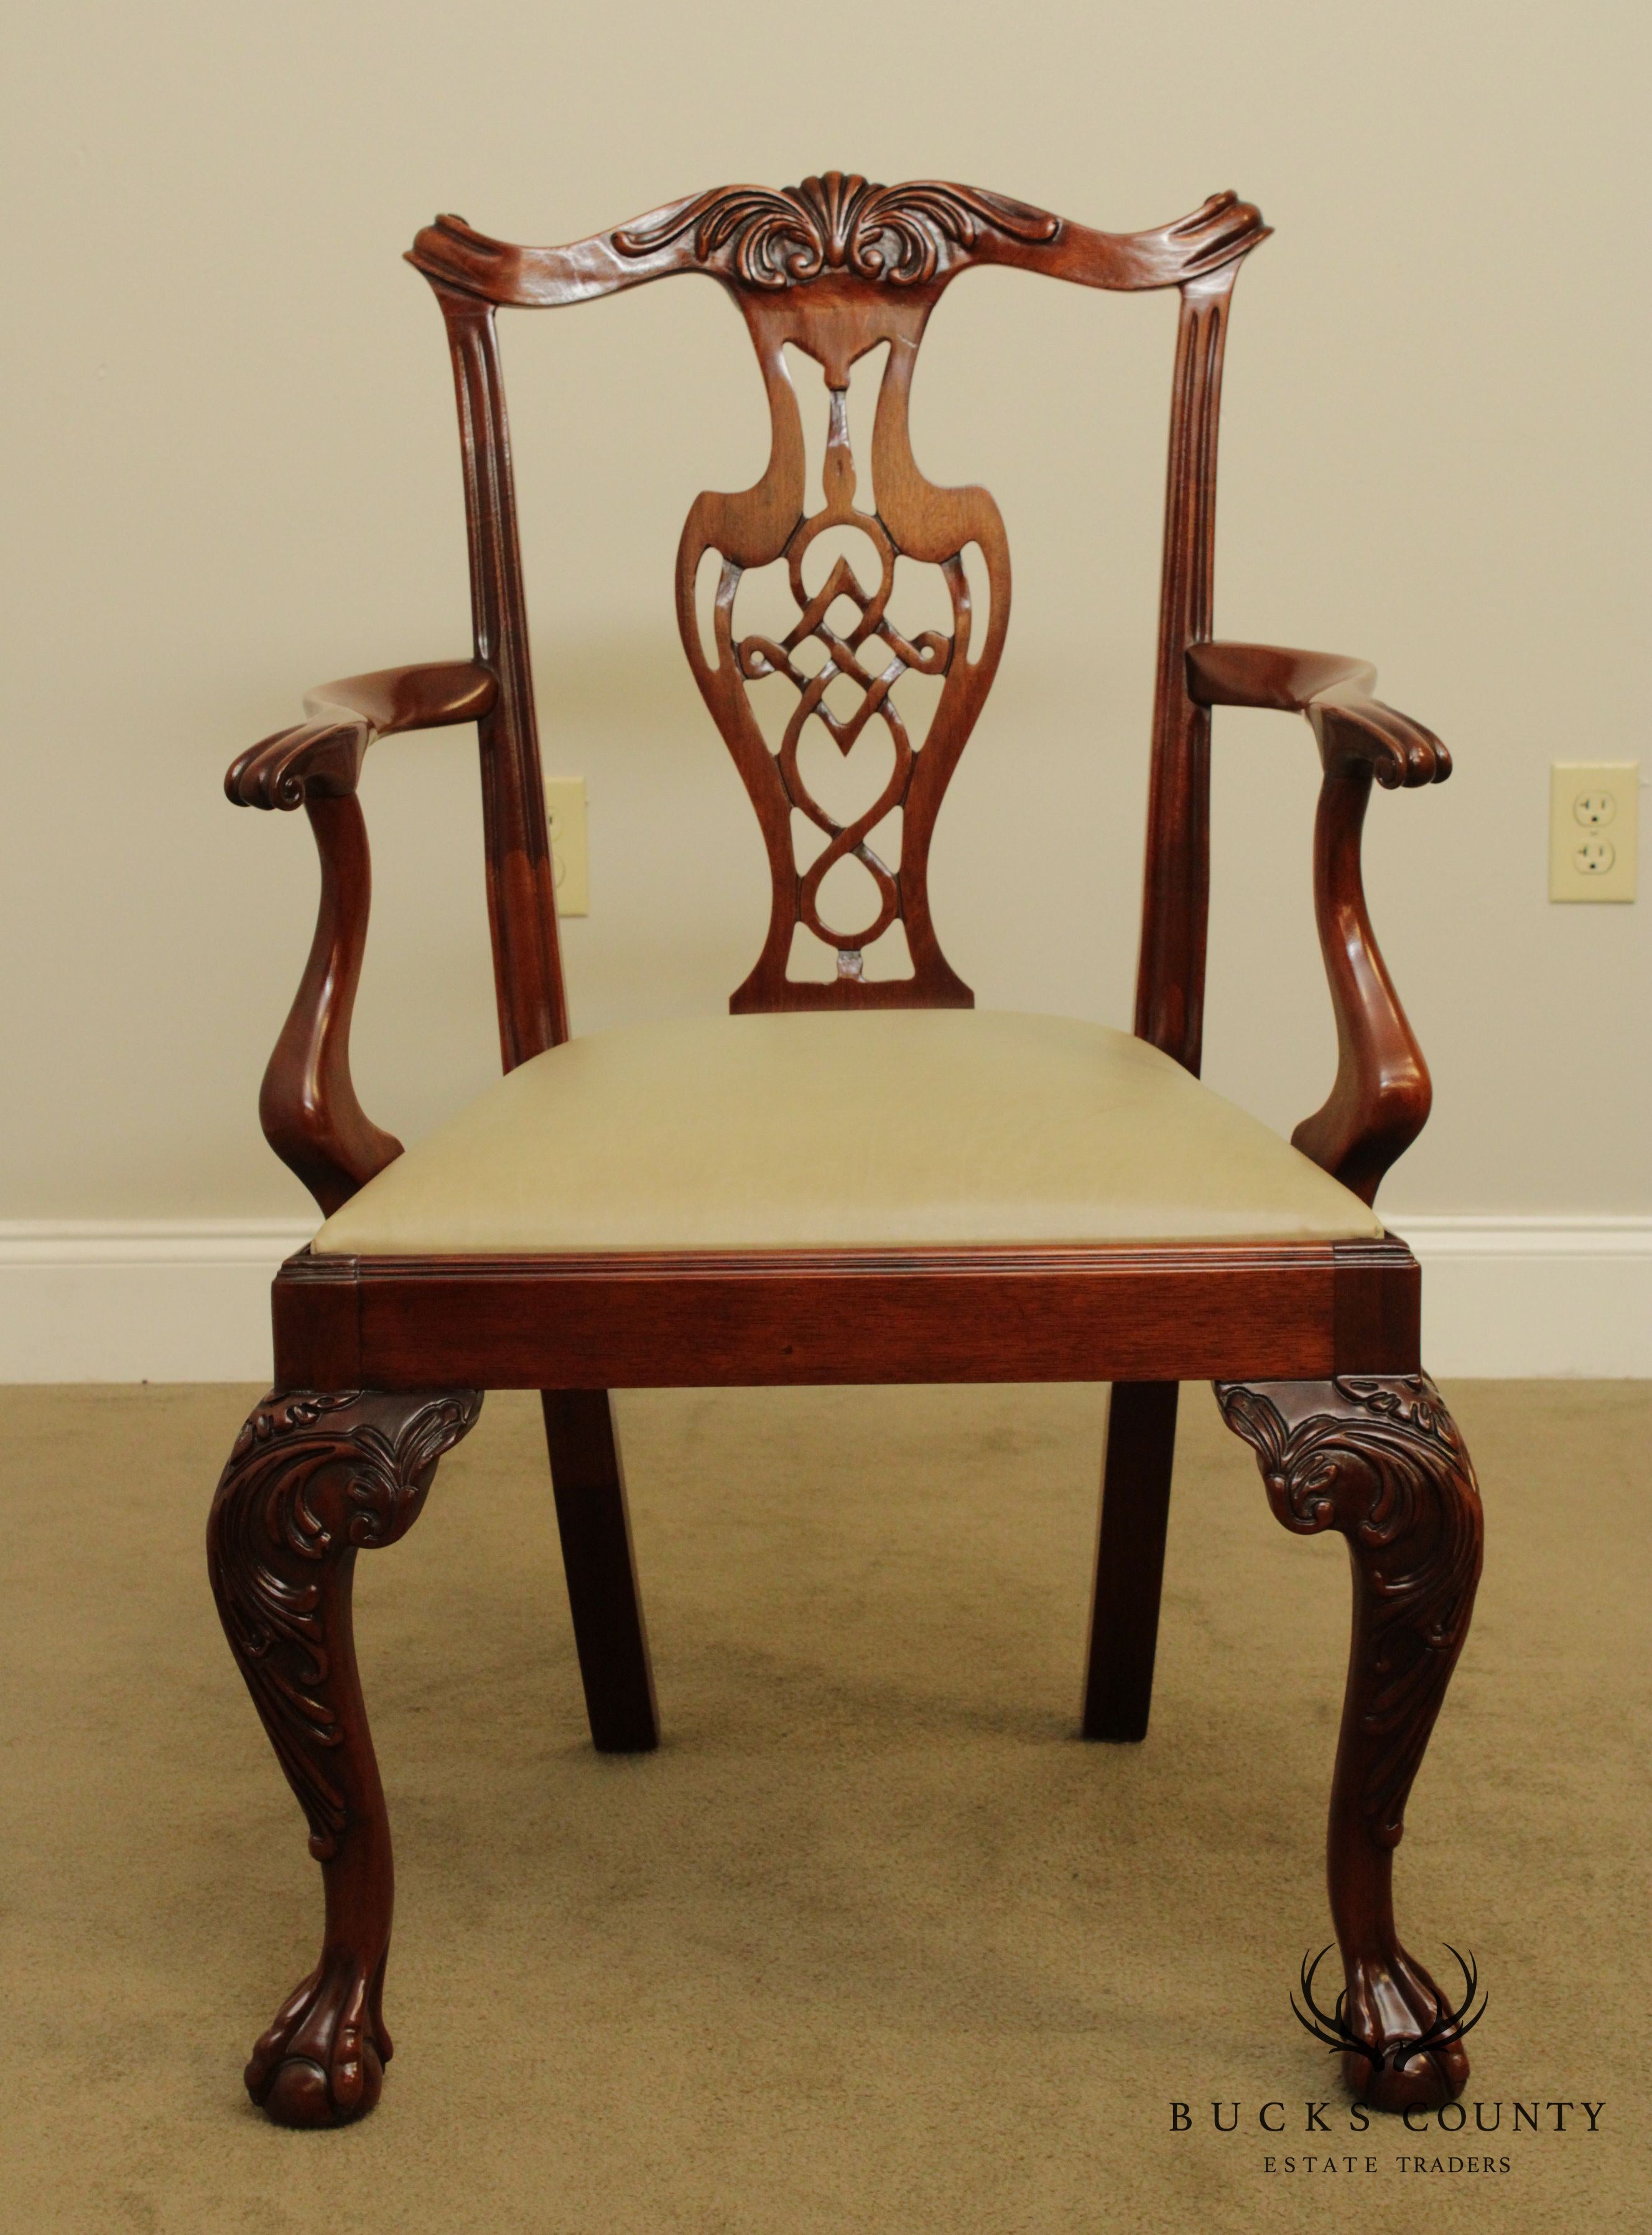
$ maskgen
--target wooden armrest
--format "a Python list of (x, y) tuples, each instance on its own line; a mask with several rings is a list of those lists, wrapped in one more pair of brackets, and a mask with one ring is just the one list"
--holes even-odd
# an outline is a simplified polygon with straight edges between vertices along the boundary
[(305, 695), (304, 705), (309, 721), (273, 734), (239, 755), (225, 777), (226, 793), (236, 804), (289, 811), (313, 797), (346, 796), (356, 790), (366, 750), (377, 737), (476, 720), (492, 708), (498, 686), (492, 671), (474, 661), (412, 665), (331, 682)]
[(1373, 780), (1390, 790), (1442, 782), (1451, 774), (1451, 756), (1433, 733), (1372, 696), (1375, 669), (1341, 656), (1255, 645), (1206, 642), (1186, 655), (1189, 692), (1198, 704), (1275, 709), (1302, 713), (1314, 730), (1324, 772), (1315, 825), (1314, 873), (1315, 913), (1338, 1032), (1340, 1065), (1328, 1098), (1291, 1137), (1295, 1146), (1370, 1203), (1386, 1172), (1420, 1132), (1429, 1113), (1432, 1088), (1426, 1063), (1393, 985), (1371, 927), (1361, 881), (1360, 838)]
[(1321, 752), (1341, 761), (1367, 764), (1377, 782), (1390, 790), (1444, 781), (1451, 774), (1451, 756), (1434, 733), (1370, 695), (1377, 678), (1374, 666), (1344, 656), (1262, 645), (1207, 643), (1191, 647), (1187, 655), (1188, 691), (1196, 704), (1292, 711), (1307, 715), (1320, 741)]
[(287, 811), (303, 804), (312, 825), (321, 863), (321, 895), (316, 929), (304, 976), (264, 1076), (259, 1109), (266, 1138), (329, 1215), (402, 1152), (402, 1144), (369, 1121), (357, 1098), (349, 1066), (349, 1029), (364, 947), (370, 895), (370, 867), (365, 826), (356, 792), (364, 756), (375, 737), (475, 720), (492, 708), (498, 687), (491, 671), (472, 661), (394, 668), (327, 685), (305, 696), (307, 722), (269, 737), (235, 760), (226, 777), (226, 791), (235, 804)]

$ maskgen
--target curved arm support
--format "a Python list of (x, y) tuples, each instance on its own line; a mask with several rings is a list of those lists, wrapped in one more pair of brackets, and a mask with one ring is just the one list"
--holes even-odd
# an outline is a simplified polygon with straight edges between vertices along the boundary
[(315, 933), (303, 978), (266, 1071), (259, 1096), (259, 1120), (269, 1144), (311, 1191), (327, 1216), (401, 1153), (401, 1141), (374, 1125), (359, 1106), (350, 1070), (349, 1034), (364, 947), (370, 895), (370, 867), (365, 823), (357, 798), (351, 792), (338, 796), (318, 794), (305, 802), (321, 861), (321, 895)]
[(330, 1215), (402, 1151), (400, 1142), (372, 1124), (361, 1109), (351, 1078), (348, 1036), (364, 948), (370, 897), (370, 855), (356, 789), (366, 749), (377, 736), (476, 719), (491, 706), (497, 688), (490, 671), (475, 663), (461, 662), (390, 670), (328, 685), (305, 697), (310, 721), (268, 737), (237, 758), (226, 777), (226, 795), (237, 804), (286, 811), (304, 806), (314, 833), (321, 867), (321, 895), (315, 934), (302, 980), (264, 1076), (259, 1103), (266, 1139)]
[(1294, 1144), (1369, 1204), (1386, 1171), (1423, 1130), (1432, 1098), (1428, 1070), (1376, 942), (1363, 889), (1360, 842), (1373, 780), (1389, 790), (1443, 782), (1451, 773), (1451, 757), (1433, 733), (1370, 696), (1376, 672), (1366, 664), (1336, 656), (1262, 646), (1205, 643), (1187, 654), (1190, 691), (1196, 702), (1302, 712), (1314, 731), (1324, 772), (1315, 824), (1314, 868), (1315, 914), (1338, 1034), (1340, 1065), (1326, 1104), (1295, 1130)]

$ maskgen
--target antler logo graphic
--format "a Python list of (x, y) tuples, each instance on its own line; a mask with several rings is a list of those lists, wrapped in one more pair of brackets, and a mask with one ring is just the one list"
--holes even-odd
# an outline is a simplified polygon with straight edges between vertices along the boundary
[(1300, 2023), (1334, 2055), (1352, 2051), (1367, 2060), (1374, 2074), (1386, 2068), (1400, 2070), (1416, 2055), (1451, 2046), (1461, 2040), (1484, 2015), (1489, 1998), (1482, 1995), (1478, 2010), (1473, 2008), (1479, 1984), (1472, 1953), (1466, 1960), (1451, 1943), (1446, 1943), (1464, 1976), (1464, 1996), (1455, 2009), (1436, 1991), (1433, 2019), (1428, 2027), (1416, 2035), (1399, 2035), (1384, 2048), (1363, 2040), (1346, 2021), (1346, 1989), (1338, 1995), (1334, 2009), (1328, 2012), (1316, 2003), (1312, 1989), (1320, 1965), (1330, 1950), (1328, 1945), (1310, 1961), (1305, 1952), (1300, 1983), (1305, 2010), (1292, 1995), (1291, 2007)]

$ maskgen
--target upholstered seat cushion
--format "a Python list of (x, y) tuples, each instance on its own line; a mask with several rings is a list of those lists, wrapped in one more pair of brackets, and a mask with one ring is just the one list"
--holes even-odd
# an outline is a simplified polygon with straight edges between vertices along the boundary
[(313, 1246), (319, 1254), (372, 1255), (693, 1250), (1366, 1237), (1383, 1231), (1368, 1207), (1271, 1131), (1144, 1042), (1100, 1025), (1062, 1018), (1001, 1013), (892, 1011), (709, 1018), (616, 1029), (578, 1039), (530, 1060), (372, 1180), (324, 1225)]

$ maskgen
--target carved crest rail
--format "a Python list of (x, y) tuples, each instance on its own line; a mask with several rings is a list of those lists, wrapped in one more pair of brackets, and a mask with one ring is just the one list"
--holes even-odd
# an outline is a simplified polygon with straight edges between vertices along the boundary
[[(939, 294), (964, 270), (1004, 265), (1098, 288), (1181, 288), (1184, 298), (1172, 423), (1138, 1031), (1196, 1068), (1202, 1006), (1208, 712), (1188, 695), (1183, 657), (1209, 632), (1216, 419), (1228, 296), (1240, 261), (1268, 233), (1255, 208), (1224, 193), (1169, 226), (1136, 234), (1103, 233), (997, 193), (931, 179), (888, 186), (832, 169), (783, 189), (737, 184), (679, 200), (564, 248), (516, 247), (445, 216), (418, 235), (410, 259), (435, 286), (448, 319), (460, 387), (479, 654), (500, 676), (499, 702), (482, 724), (496, 963), (508, 1065), (566, 1035), (554, 951), (515, 506), (493, 316), (495, 305), (562, 306), (683, 272), (718, 279), (742, 310), (756, 348), (771, 418), (771, 457), (762, 480), (744, 493), (704, 493), (692, 508), (678, 550), (678, 627), (698, 685), (751, 798), (764, 836), (772, 886), (770, 925), (757, 962), (730, 1001), (734, 1009), (970, 1005), (974, 996), (942, 954), (930, 913), (928, 859), (938, 809), (999, 668), (1011, 606), (1008, 546), (997, 506), (983, 488), (941, 488), (925, 480), (911, 452), (908, 408), (917, 351)], [(882, 732), (892, 752), (851, 812), (829, 812), (803, 765), (812, 723), (849, 759), (862, 734)], [(829, 400), (826, 462), (818, 508), (806, 488), (802, 416), (784, 356), (790, 344), (820, 364)], [(905, 632), (893, 606), (897, 559), (939, 570), (950, 612), (949, 627)], [(773, 634), (744, 625), (737, 611), (744, 576), (783, 566), (797, 619)], [(869, 460), (851, 457), (845, 401), (856, 363), (887, 345)], [(841, 558), (811, 589), (803, 563), (829, 529), (860, 536), (866, 558)], [(752, 700), (785, 685), (797, 698), (772, 747)], [(836, 958), (826, 980), (790, 975), (799, 931)], [(938, 680), (941, 694), (920, 733), (900, 687), (908, 675)], [(865, 873), (859, 912), (822, 890), (846, 861)], [(700, 563), (711, 552), (720, 565), (705, 642), (696, 604)], [(965, 555), (974, 546), (989, 590), (987, 616), (974, 611)]]

